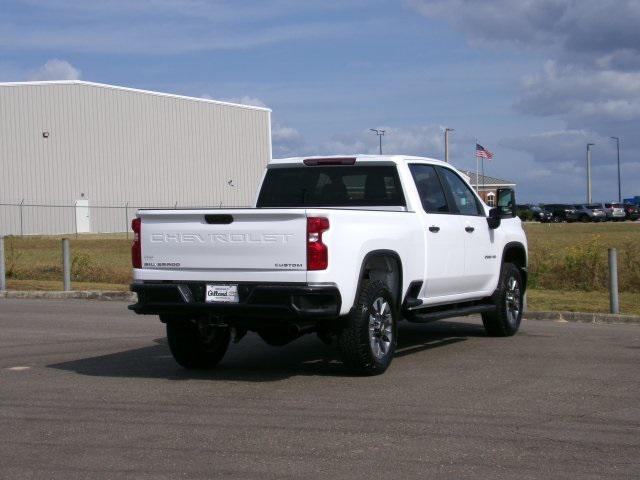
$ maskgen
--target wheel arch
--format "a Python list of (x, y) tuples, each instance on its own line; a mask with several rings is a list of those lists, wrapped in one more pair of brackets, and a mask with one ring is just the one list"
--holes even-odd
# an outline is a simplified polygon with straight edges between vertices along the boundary
[(528, 272), (527, 268), (528, 264), (527, 252), (525, 246), (519, 242), (509, 242), (504, 247), (502, 257), (502, 264), (507, 263), (512, 263), (516, 265), (519, 270), (522, 277), (524, 290), (526, 290), (528, 281)]
[(402, 262), (400, 256), (397, 252), (392, 250), (381, 249), (368, 252), (364, 257), (361, 264), (358, 280), (356, 292), (360, 292), (363, 281), (368, 279), (375, 280), (381, 280), (388, 286), (393, 296), (396, 303), (396, 308), (400, 308), (402, 301), (403, 273)]

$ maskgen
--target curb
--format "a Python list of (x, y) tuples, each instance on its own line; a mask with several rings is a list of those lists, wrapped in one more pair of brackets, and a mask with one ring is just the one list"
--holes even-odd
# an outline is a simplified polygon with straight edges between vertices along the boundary
[(0, 291), (0, 298), (13, 299), (53, 299), (57, 300), (72, 299), (82, 299), (108, 301), (124, 301), (135, 302), (137, 298), (136, 294), (132, 292), (122, 291), (12, 291)]
[(528, 312), (524, 314), (524, 318), (528, 320), (548, 320), (562, 322), (599, 323), (602, 324), (640, 324), (640, 316), (602, 313), (565, 312), (556, 312), (543, 311), (539, 312)]
[[(121, 291), (10, 291), (0, 291), (0, 299), (4, 298), (9, 299), (50, 299), (54, 300), (77, 299), (109, 301), (116, 301), (137, 302), (137, 295), (133, 292)], [(595, 323), (608, 324), (640, 324), (640, 316), (630, 315), (621, 315), (602, 313), (536, 311), (524, 313), (524, 319), (531, 320), (542, 320), (564, 322)]]

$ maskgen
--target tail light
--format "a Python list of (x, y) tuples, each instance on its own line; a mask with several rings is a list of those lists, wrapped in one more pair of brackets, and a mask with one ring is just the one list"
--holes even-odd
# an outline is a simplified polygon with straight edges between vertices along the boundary
[(322, 241), (322, 233), (329, 229), (329, 221), (327, 218), (319, 217), (307, 217), (307, 270), (325, 270), (328, 265), (328, 248)]
[(139, 218), (132, 219), (131, 226), (134, 234), (132, 246), (131, 250), (132, 260), (132, 264), (133, 268), (142, 268), (141, 241), (141, 219)]

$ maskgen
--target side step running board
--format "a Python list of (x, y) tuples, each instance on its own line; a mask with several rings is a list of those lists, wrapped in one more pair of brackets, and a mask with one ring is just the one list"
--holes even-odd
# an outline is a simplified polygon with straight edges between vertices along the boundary
[(495, 310), (496, 306), (491, 304), (481, 304), (479, 305), (475, 305), (428, 312), (422, 312), (418, 313), (415, 311), (412, 312), (413, 315), (409, 316), (407, 320), (412, 323), (427, 323), (441, 319), (480, 313)]

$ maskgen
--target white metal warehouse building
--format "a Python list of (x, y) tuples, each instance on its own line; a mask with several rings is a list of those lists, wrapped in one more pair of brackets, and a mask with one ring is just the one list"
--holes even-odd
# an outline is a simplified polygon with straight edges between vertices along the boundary
[(45, 234), (99, 232), (124, 232), (138, 207), (243, 206), (252, 205), (265, 166), (271, 157), (270, 109), (78, 81), (0, 83), (0, 234)]

